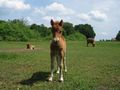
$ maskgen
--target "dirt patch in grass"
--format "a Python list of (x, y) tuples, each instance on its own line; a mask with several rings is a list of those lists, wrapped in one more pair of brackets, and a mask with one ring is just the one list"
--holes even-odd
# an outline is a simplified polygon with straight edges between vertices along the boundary
[(36, 48), (32, 50), (31, 49), (21, 48), (8, 48), (4, 49), (0, 49), (0, 52), (24, 52), (33, 51), (37, 51), (42, 49), (40, 48)]

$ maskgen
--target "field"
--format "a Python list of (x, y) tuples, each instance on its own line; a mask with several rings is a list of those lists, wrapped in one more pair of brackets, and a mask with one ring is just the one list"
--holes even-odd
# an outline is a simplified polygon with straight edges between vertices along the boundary
[(35, 45), (36, 46), (35, 50), (27, 50), (25, 49), (26, 45), (28, 42), (0, 42), (0, 90), (120, 90), (120, 42), (97, 42), (97, 43), (96, 47), (86, 47), (86, 43), (85, 42), (71, 41), (67, 41), (67, 62), (68, 72), (64, 74), (64, 79), (65, 79), (63, 83), (58, 82), (58, 76), (59, 75), (55, 74), (54, 81), (52, 82), (48, 82), (47, 79), (49, 75), (50, 67), (49, 45), (50, 41), (43, 41), (38, 42), (30, 42), (30, 43)]

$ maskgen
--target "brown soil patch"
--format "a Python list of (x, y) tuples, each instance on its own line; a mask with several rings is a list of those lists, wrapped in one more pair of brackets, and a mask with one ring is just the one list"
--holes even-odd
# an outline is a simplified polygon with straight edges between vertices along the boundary
[(33, 51), (37, 51), (42, 49), (39, 48), (35, 48), (34, 50), (23, 48), (6, 48), (4, 49), (0, 49), (0, 52), (24, 52)]

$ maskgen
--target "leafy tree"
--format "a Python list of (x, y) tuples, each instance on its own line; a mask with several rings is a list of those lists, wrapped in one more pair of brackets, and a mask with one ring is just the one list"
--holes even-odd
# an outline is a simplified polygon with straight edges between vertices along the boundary
[(120, 41), (120, 30), (116, 36), (116, 40)]
[[(35, 40), (42, 39), (50, 39), (51, 37), (51, 27), (49, 27), (49, 28), (42, 24), (40, 25), (35, 24), (29, 25), (26, 23), (28, 22), (23, 19), (15, 19), (13, 20), (7, 20), (9, 21), (0, 20), (0, 40), (18, 41), (27, 41), (37, 39)], [(68, 22), (65, 22), (63, 26), (63, 33), (66, 38), (70, 40), (83, 40), (84, 38), (84, 36), (79, 33), (78, 32), (78, 31), (74, 29), (73, 24)]]
[(45, 37), (50, 35), (51, 33), (52, 32), (48, 29), (50, 28), (48, 28), (42, 24), (41, 25), (33, 24), (30, 26), (30, 30), (31, 29), (38, 32), (40, 35), (40, 36)]
[(96, 35), (94, 31), (92, 26), (88, 24), (78, 24), (80, 25), (75, 25), (74, 29), (77, 31), (78, 31), (84, 35), (87, 37), (85, 38), (94, 38)]
[(39, 28), (40, 30), (40, 25), (38, 25), (34, 23), (34, 24), (31, 25), (30, 28), (31, 29), (35, 31), (40, 32)]
[(51, 32), (47, 27), (42, 24), (40, 25), (41, 31), (40, 32), (42, 37), (45, 37), (50, 36)]
[(29, 27), (30, 26), (27, 26), (25, 22), (23, 20), (19, 20), (15, 19), (16, 20), (11, 20), (4, 22), (0, 23), (0, 39), (3, 40), (7, 40), (12, 41), (10, 40), (15, 41), (27, 41), (31, 39), (37, 38), (37, 34), (34, 33)]
[(69, 35), (74, 33), (75, 31), (73, 27), (73, 24), (68, 22), (65, 22), (63, 26), (63, 30), (64, 28), (63, 33), (65, 36), (69, 36)]
[(0, 24), (5, 23), (7, 22), (3, 20), (0, 20)]

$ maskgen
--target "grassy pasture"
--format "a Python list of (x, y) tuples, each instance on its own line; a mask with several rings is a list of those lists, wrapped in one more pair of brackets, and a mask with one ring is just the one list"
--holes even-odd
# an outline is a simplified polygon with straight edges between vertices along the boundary
[(49, 75), (50, 67), (49, 46), (50, 41), (43, 41), (45, 42), (39, 41), (41, 42), (30, 42), (36, 46), (36, 50), (26, 50), (25, 47), (27, 43), (28, 42), (0, 42), (0, 90), (120, 90), (120, 42), (97, 42), (97, 43), (96, 47), (86, 47), (86, 43), (84, 42), (72, 41), (68, 41), (67, 44), (67, 62), (68, 72), (64, 73), (64, 77), (65, 81), (63, 83), (59, 83), (58, 80), (58, 75), (54, 73), (54, 80), (55, 81), (51, 82), (46, 81)]

